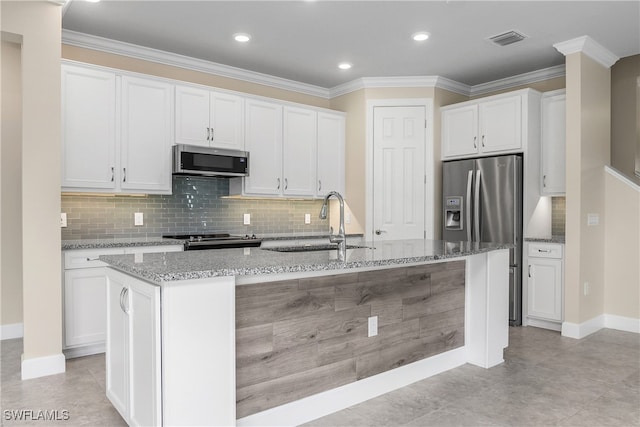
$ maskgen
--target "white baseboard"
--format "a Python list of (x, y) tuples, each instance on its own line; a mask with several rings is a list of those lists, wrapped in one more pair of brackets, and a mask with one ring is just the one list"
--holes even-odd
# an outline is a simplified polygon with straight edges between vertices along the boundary
[(607, 328), (636, 333), (640, 333), (640, 319), (631, 318), (608, 314), (603, 314), (580, 324), (565, 322), (562, 323), (562, 335), (570, 338), (581, 339), (601, 329)]
[(54, 355), (36, 358), (24, 359), (24, 354), (21, 366), (22, 381), (24, 380), (62, 373), (64, 373), (66, 369), (65, 358), (63, 354), (59, 353)]
[(236, 426), (296, 426), (330, 414), (389, 392), (462, 365), (467, 362), (467, 350), (464, 346), (457, 349), (444, 353), (404, 366), (330, 390), (248, 416), (237, 420)]
[(547, 329), (557, 331), (562, 331), (562, 323), (528, 317), (526, 324), (529, 326)]
[(608, 314), (605, 314), (605, 328), (615, 329), (623, 331), (636, 333), (640, 333), (640, 319), (620, 316)]
[(17, 323), (13, 324), (0, 325), (0, 340), (5, 340), (9, 339), (22, 338), (23, 336), (23, 323)]

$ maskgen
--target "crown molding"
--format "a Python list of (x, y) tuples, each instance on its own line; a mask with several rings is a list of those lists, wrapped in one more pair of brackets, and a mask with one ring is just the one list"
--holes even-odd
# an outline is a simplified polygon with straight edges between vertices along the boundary
[(192, 70), (299, 93), (329, 99), (367, 88), (422, 87), (439, 88), (466, 96), (480, 95), (558, 77), (565, 76), (565, 65), (556, 66), (482, 84), (471, 86), (440, 76), (363, 77), (331, 88), (325, 88), (212, 62), (114, 40), (62, 29), (62, 43), (70, 45), (167, 65)]
[(474, 96), (481, 95), (511, 88), (560, 77), (564, 77), (566, 73), (565, 64), (547, 68), (526, 73), (481, 84), (475, 85), (471, 87), (470, 96)]
[(553, 47), (566, 56), (575, 53), (579, 52), (583, 53), (607, 68), (609, 68), (619, 60), (620, 58), (588, 36), (584, 36), (554, 44)]
[(213, 74), (220, 76), (295, 92), (327, 99), (329, 98), (329, 89), (264, 74), (203, 60), (123, 42), (63, 29), (62, 34), (62, 43), (69, 45), (101, 51), (176, 67)]

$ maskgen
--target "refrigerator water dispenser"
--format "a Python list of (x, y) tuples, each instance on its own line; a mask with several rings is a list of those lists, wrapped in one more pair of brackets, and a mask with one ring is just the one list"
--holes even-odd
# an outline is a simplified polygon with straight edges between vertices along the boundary
[(455, 196), (457, 197), (445, 197), (445, 229), (450, 230), (462, 230), (462, 224), (461, 220), (462, 216), (462, 197)]

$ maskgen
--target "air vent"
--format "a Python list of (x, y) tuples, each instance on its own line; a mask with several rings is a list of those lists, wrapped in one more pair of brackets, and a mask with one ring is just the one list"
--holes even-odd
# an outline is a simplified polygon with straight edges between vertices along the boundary
[(524, 40), (527, 36), (518, 32), (513, 30), (507, 32), (492, 36), (488, 38), (488, 40), (500, 46), (506, 46)]

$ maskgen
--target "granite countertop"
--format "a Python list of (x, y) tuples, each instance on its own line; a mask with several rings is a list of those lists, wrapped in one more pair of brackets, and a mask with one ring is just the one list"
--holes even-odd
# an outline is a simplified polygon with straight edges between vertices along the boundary
[(524, 240), (528, 242), (550, 243), (559, 243), (564, 244), (565, 242), (565, 236), (563, 235), (554, 235), (549, 238), (526, 237), (525, 238)]
[(169, 245), (184, 245), (184, 242), (176, 239), (167, 239), (160, 237), (142, 237), (138, 238), (128, 238), (106, 239), (93, 239), (71, 240), (62, 240), (62, 250), (95, 249), (123, 247), (156, 246)]
[(99, 256), (101, 260), (118, 270), (125, 272), (156, 284), (182, 280), (207, 278), (221, 276), (238, 276), (338, 270), (355, 268), (389, 266), (423, 262), (472, 255), (490, 251), (510, 248), (514, 245), (470, 242), (453, 242), (426, 240), (401, 240), (378, 242), (375, 248), (360, 248), (347, 250), (346, 262), (337, 261), (337, 251), (333, 250), (291, 253), (278, 252), (265, 249), (253, 248), (226, 249), (147, 254), (143, 256), (125, 255)]

